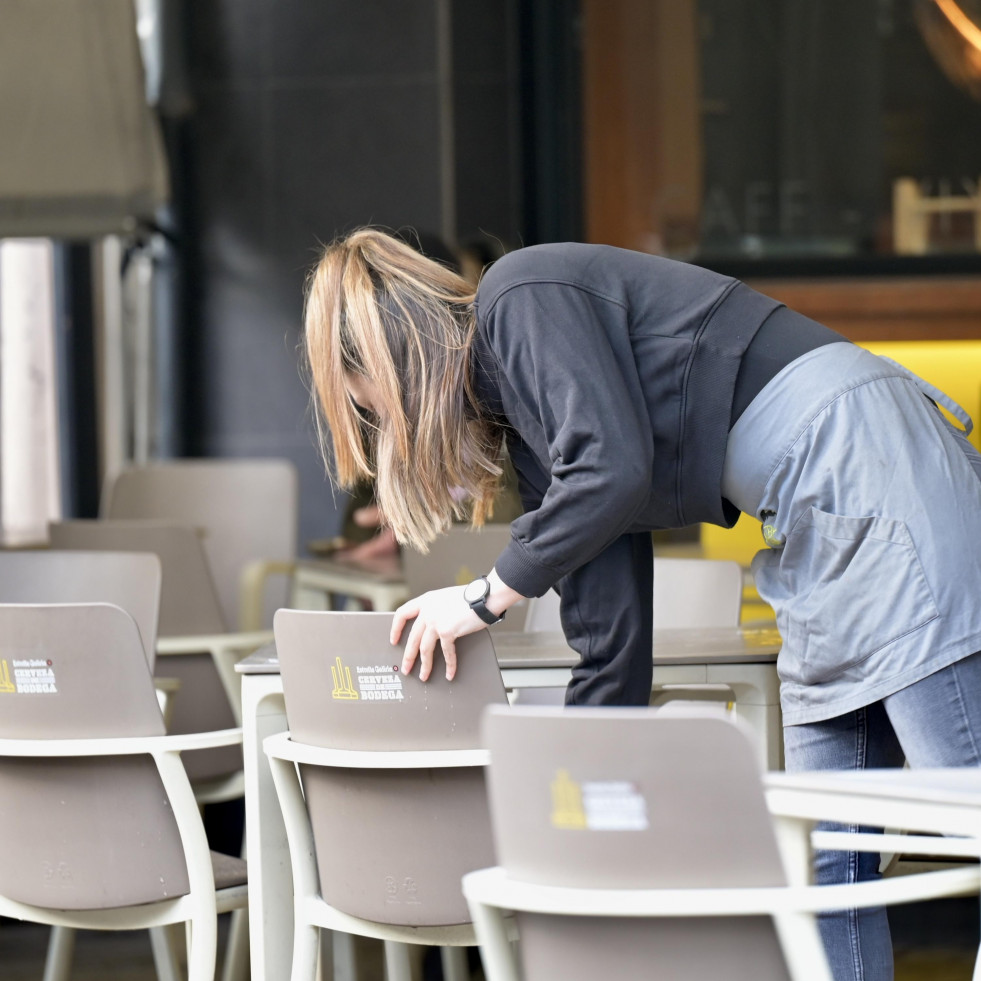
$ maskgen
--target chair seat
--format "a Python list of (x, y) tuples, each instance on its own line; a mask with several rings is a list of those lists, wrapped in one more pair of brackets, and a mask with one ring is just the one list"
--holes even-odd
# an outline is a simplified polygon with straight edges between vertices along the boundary
[(213, 851), (211, 853), (212, 867), (216, 890), (220, 890), (245, 885), (248, 881), (246, 861), (240, 858)]

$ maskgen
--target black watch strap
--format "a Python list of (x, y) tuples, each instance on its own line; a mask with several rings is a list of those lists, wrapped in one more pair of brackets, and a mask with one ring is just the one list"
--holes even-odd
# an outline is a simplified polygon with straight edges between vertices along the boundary
[(478, 583), (482, 581), (484, 585), (483, 591), (479, 597), (472, 599), (467, 599), (468, 605), (478, 616), (482, 621), (489, 625), (493, 625), (504, 619), (504, 613), (497, 615), (490, 611), (486, 606), (485, 600), (490, 591), (490, 583), (486, 576), (481, 576), (467, 587), (468, 592)]

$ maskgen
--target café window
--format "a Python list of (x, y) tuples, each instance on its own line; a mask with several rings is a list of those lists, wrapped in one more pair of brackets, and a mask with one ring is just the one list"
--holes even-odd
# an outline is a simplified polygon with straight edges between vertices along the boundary
[(981, 0), (583, 0), (586, 238), (703, 262), (887, 258), (901, 256), (981, 256)]

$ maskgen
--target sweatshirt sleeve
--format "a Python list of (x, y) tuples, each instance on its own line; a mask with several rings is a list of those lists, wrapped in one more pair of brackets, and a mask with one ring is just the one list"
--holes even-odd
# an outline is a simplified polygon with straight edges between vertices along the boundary
[(481, 318), (486, 340), (497, 363), (507, 418), (546, 469), (540, 505), (512, 522), (512, 539), (495, 567), (506, 584), (526, 596), (540, 596), (562, 577), (586, 564), (626, 531), (650, 497), (654, 453), (651, 426), (630, 343), (627, 312), (618, 302), (566, 283), (536, 282), (512, 287), (496, 298)]

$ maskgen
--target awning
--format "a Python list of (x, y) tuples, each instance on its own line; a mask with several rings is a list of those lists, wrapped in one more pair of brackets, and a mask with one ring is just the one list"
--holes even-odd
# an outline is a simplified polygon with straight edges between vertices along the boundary
[(0, 237), (40, 236), (62, 238), (88, 238), (131, 230), (139, 219), (151, 218), (169, 194), (165, 160), (158, 122), (146, 101), (144, 75), (136, 29), (133, 0), (4, 0), (0, 9)]

